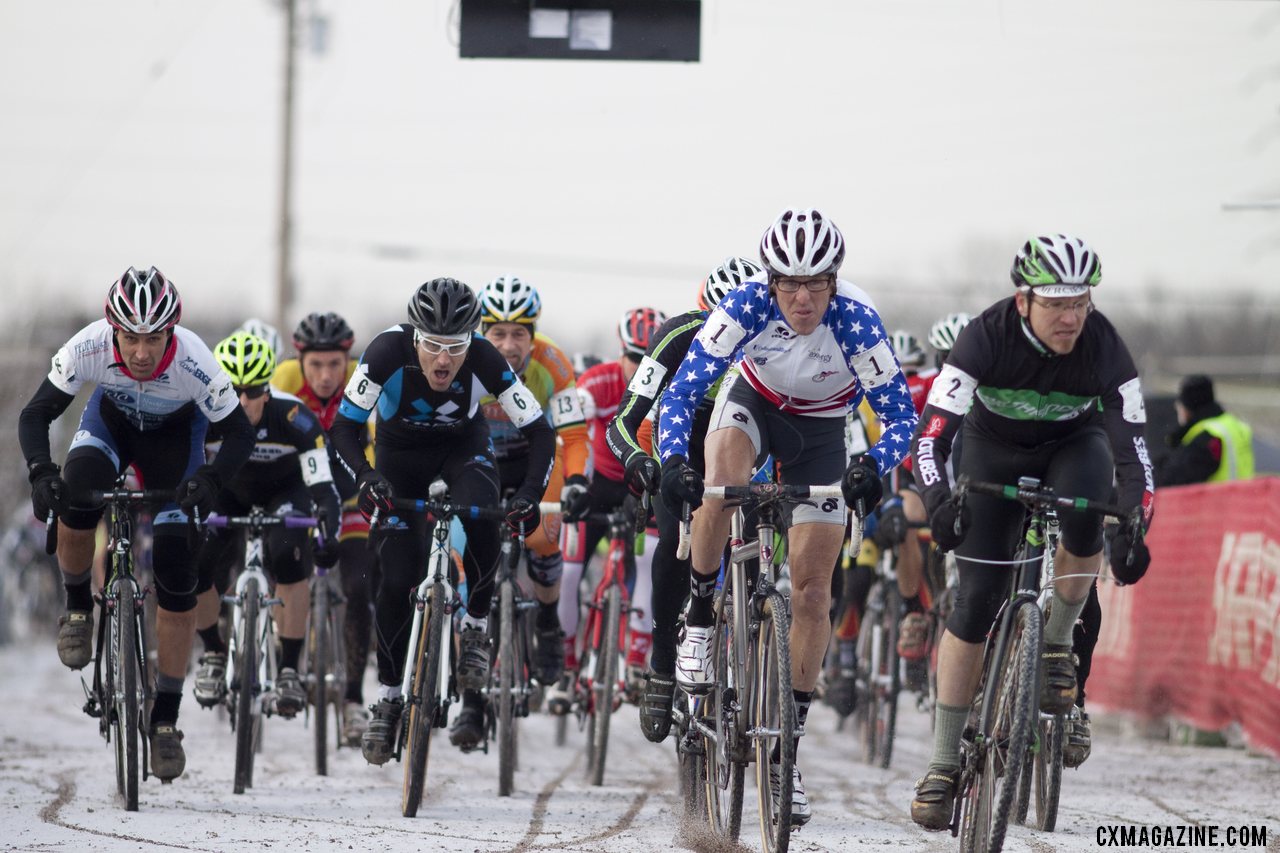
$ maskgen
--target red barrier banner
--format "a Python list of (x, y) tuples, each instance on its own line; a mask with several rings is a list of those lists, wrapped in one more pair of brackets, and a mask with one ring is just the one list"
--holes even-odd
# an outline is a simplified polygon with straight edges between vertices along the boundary
[(1162, 488), (1156, 493), (1156, 515), (1147, 539), (1152, 555), (1151, 569), (1138, 585), (1120, 588), (1108, 582), (1098, 585), (1104, 619), (1087, 688), (1089, 704), (1149, 719), (1170, 715), (1199, 729), (1218, 730), (1233, 722), (1241, 724), (1247, 743), (1280, 758), (1280, 477), (1247, 481)]

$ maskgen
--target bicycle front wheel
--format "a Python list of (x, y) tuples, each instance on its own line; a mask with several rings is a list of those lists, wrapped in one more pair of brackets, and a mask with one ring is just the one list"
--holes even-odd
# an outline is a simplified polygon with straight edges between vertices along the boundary
[(1037, 706), (1037, 671), (1043, 631), (1042, 614), (1034, 601), (1016, 599), (1013, 605), (1016, 609), (1005, 621), (997, 640), (999, 645), (991, 659), (982, 696), (983, 711), (976, 740), (980, 743), (975, 776), (964, 803), (961, 824), (961, 850), (977, 853), (997, 853), (1001, 850), (1019, 784), (1019, 778), (1031, 741)]
[(142, 680), (138, 662), (137, 639), (137, 613), (132, 584), (118, 583), (117, 587), (118, 595), (111, 624), (113, 665), (115, 697), (113, 718), (115, 727), (117, 774), (120, 791), (125, 800), (126, 810), (137, 811), (140, 767), (139, 756), (139, 731), (141, 710), (140, 691)]
[(1051, 832), (1055, 829), (1060, 794), (1063, 763), (1063, 749), (1066, 720), (1064, 714), (1041, 718), (1039, 729), (1039, 748), (1034, 755), (1034, 779), (1036, 810), (1036, 827), (1042, 831)]
[(713, 665), (716, 680), (711, 692), (695, 703), (701, 723), (715, 732), (714, 737), (703, 737), (706, 808), (711, 829), (717, 836), (736, 842), (740, 836), (747, 752), (744, 744), (747, 715), (740, 710), (747, 697), (738, 695), (741, 686), (735, 683), (733, 665), (735, 642), (746, 642), (746, 638), (736, 638), (734, 613), (735, 603), (726, 592), (717, 614), (713, 641)]
[(797, 721), (791, 671), (790, 634), (791, 621), (788, 600), (776, 590), (768, 594), (767, 619), (761, 623), (756, 652), (756, 670), (752, 688), (750, 730), (755, 743), (756, 775), (760, 827), (763, 846), (768, 853), (784, 853), (788, 848), (792, 825), (793, 777)]
[(501, 586), (499, 596), (498, 680), (497, 714), (499, 757), (499, 796), (510, 796), (512, 792), (516, 755), (516, 719), (515, 712), (518, 658), (515, 643), (515, 601), (513, 581), (507, 580)]
[(431, 734), (438, 710), (438, 689), (443, 650), (441, 646), (441, 627), (446, 619), (443, 590), (437, 585), (430, 589), (421, 628), (414, 640), (416, 647), (409, 706), (403, 710), (405, 731), (404, 751), (409, 755), (405, 763), (402, 793), (402, 812), (405, 817), (415, 817), (425, 788)]
[(242, 795), (247, 787), (251, 787), (255, 749), (255, 730), (258, 716), (255, 712), (258, 690), (258, 651), (260, 600), (257, 581), (251, 578), (245, 583), (241, 605), (241, 618), (236, 637), (237, 651), (233, 683), (235, 687), (233, 724), (235, 731), (235, 766), (233, 792)]
[(619, 638), (621, 614), (621, 595), (619, 587), (615, 584), (609, 587), (605, 594), (601, 636), (592, 687), (590, 783), (598, 787), (603, 784), (607, 753), (610, 723), (617, 684), (619, 660)]
[(308, 658), (313, 720), (314, 761), (317, 775), (327, 776), (328, 732), (328, 669), (332, 656), (333, 639), (330, 634), (329, 597), (327, 588), (323, 579), (315, 578), (312, 585)]

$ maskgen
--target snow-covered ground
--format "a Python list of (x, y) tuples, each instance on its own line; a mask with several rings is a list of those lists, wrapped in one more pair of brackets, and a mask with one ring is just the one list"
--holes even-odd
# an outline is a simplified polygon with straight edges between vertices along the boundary
[[(244, 795), (232, 794), (233, 739), (224, 714), (201, 710), (187, 697), (181, 722), (188, 756), (187, 774), (169, 786), (151, 779), (142, 787), (140, 812), (126, 813), (116, 795), (112, 755), (97, 733), (96, 723), (81, 713), (80, 677), (60, 667), (50, 639), (40, 645), (0, 649), (0, 847), (6, 850), (76, 850), (113, 851), (161, 848), (206, 851), (290, 850), (571, 851), (728, 850), (710, 842), (700, 828), (681, 825), (672, 743), (651, 746), (639, 734), (634, 707), (623, 707), (614, 723), (605, 785), (596, 789), (585, 782), (582, 733), (571, 731), (567, 747), (554, 747), (552, 719), (540, 716), (524, 721), (515, 796), (496, 797), (497, 753), (462, 755), (438, 737), (432, 746), (427, 798), (415, 820), (399, 816), (401, 766), (368, 767), (356, 750), (342, 750), (332, 759), (329, 778), (313, 775), (310, 735), (302, 721), (270, 720), (253, 788)], [(1058, 832), (1050, 834), (1012, 827), (1006, 851), (1098, 851), (1099, 827), (1140, 825), (1267, 826), (1268, 850), (1280, 850), (1280, 763), (1237, 750), (1169, 746), (1124, 735), (1116, 721), (1096, 720), (1094, 755), (1080, 770), (1066, 772)], [(917, 829), (907, 817), (913, 782), (924, 769), (930, 741), (927, 721), (904, 697), (894, 767), (884, 772), (859, 763), (851, 734), (836, 732), (833, 712), (816, 705), (799, 755), (815, 819), (792, 839), (796, 851), (895, 850), (956, 850), (957, 840)], [(740, 849), (760, 849), (754, 824), (746, 824)]]

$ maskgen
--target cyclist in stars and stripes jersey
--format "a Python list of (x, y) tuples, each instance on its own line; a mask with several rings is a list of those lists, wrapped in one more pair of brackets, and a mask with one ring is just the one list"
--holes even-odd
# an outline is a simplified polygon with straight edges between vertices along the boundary
[[(703, 476), (687, 464), (692, 414), (713, 383), (738, 359), (738, 373), (728, 376), (718, 392), (705, 443), (706, 481), (715, 486), (742, 485), (749, 481), (753, 466), (770, 453), (779, 465), (781, 482), (802, 485), (841, 484), (846, 501), (870, 511), (881, 498), (881, 477), (904, 458), (917, 419), (904, 378), (874, 304), (863, 290), (836, 276), (844, 257), (844, 239), (834, 224), (816, 209), (786, 209), (763, 235), (760, 248), (764, 271), (724, 298), (706, 320), (663, 396), (657, 428), (663, 498), (673, 512), (702, 504)], [(830, 636), (831, 576), (844, 538), (845, 503), (837, 499), (795, 507), (788, 543), (793, 582), (792, 671), (798, 723), (802, 730)], [(693, 516), (691, 599), (676, 665), (677, 682), (689, 692), (707, 691), (714, 680), (711, 664), (714, 587), (731, 520), (721, 500), (709, 500)], [(871, 450), (846, 464), (844, 418), (866, 396), (885, 427)], [(798, 768), (793, 768), (792, 821), (799, 826), (811, 819), (809, 805)], [(775, 763), (769, 773), (775, 798), (783, 785)]]

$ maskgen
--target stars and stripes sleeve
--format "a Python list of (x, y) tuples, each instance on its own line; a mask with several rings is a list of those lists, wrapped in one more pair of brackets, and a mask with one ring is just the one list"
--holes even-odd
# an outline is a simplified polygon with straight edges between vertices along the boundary
[(917, 418), (905, 375), (890, 344), (881, 319), (873, 306), (853, 299), (840, 298), (841, 316), (836, 326), (851, 369), (857, 378), (862, 396), (854, 395), (849, 401), (850, 409), (855, 409), (864, 397), (879, 419), (882, 429), (879, 439), (867, 452), (876, 462), (882, 475), (901, 463), (909, 452), (911, 437), (916, 428)]
[(733, 361), (738, 352), (760, 331), (768, 317), (768, 289), (762, 284), (748, 283), (727, 295), (711, 313), (693, 340), (686, 355), (673, 374), (659, 410), (657, 438), (660, 459), (665, 462), (672, 454), (688, 456), (689, 433), (694, 411), (707, 392)]

